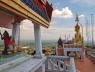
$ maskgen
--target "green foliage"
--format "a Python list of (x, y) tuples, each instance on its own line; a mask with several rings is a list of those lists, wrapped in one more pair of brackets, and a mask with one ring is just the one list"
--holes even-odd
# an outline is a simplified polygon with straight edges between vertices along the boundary
[(47, 51), (43, 49), (42, 51), (43, 53), (47, 52)]
[(95, 45), (91, 48), (94, 49), (95, 49)]
[(91, 47), (87, 45), (84, 47), (88, 48)]
[(34, 55), (36, 54), (36, 51), (35, 51), (31, 54)]
[(55, 47), (56, 46), (56, 42), (54, 41), (42, 41), (42, 44), (43, 48), (50, 48), (50, 49)]

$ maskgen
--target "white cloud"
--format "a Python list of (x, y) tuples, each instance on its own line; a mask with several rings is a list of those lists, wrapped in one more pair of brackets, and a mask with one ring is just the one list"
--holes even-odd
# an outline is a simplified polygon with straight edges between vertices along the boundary
[(32, 26), (34, 26), (32, 22), (32, 21), (25, 19), (27, 20), (23, 20), (21, 23), (21, 27), (20, 31), (21, 29), (20, 33), (21, 39), (23, 39), (34, 40), (34, 27)]
[(86, 16), (82, 14), (78, 16), (80, 17), (78, 18), (84, 18)]
[(84, 3), (90, 5), (95, 5), (95, 0), (70, 0), (75, 3), (78, 2)]
[(55, 9), (53, 12), (53, 17), (64, 18), (72, 18), (73, 17), (73, 13), (72, 12), (69, 8), (70, 7), (66, 7), (61, 10)]
[(33, 24), (32, 21), (26, 19), (22, 21), (21, 24), (21, 28), (25, 30), (29, 30), (33, 28)]

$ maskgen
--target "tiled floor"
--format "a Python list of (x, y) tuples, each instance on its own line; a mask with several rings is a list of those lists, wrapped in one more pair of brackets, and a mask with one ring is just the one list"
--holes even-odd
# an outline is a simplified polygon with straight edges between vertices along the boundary
[(89, 58), (85, 57), (84, 61), (80, 61), (80, 60), (75, 61), (76, 65), (76, 67), (79, 71), (80, 69), (80, 72), (95, 72), (95, 65)]

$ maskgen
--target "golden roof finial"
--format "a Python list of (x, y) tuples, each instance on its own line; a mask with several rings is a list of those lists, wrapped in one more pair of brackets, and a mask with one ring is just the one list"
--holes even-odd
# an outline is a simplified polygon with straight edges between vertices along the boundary
[(76, 21), (78, 25), (79, 22), (79, 18), (77, 13), (76, 16), (75, 23)]

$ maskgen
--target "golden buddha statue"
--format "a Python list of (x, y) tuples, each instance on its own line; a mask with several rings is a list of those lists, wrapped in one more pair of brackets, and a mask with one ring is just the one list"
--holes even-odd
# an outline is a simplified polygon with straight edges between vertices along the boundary
[(79, 19), (77, 14), (75, 22), (77, 23), (75, 27), (75, 33), (76, 31), (75, 36), (75, 38), (73, 40), (75, 44), (83, 44), (83, 37), (82, 37), (80, 32)]

